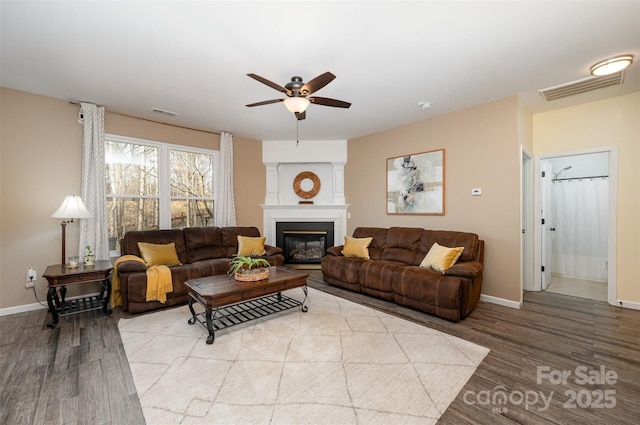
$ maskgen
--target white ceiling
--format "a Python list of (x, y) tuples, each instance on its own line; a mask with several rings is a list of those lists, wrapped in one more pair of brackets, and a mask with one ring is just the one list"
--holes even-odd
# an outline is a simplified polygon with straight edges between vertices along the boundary
[[(283, 86), (296, 74), (307, 81), (328, 70), (338, 77), (315, 95), (352, 102), (350, 110), (311, 104), (299, 128), (300, 140), (350, 139), (510, 96), (520, 94), (534, 113), (640, 90), (640, 2), (585, 1), (581, 2), (393, 1), (311, 2), (129, 1), (93, 2), (63, 1), (1, 1), (1, 50), (0, 81), (2, 86), (68, 100), (93, 102), (105, 106), (107, 110), (210, 131), (229, 131), (235, 135), (262, 140), (296, 139), (296, 119), (279, 103), (247, 109), (247, 103), (282, 97), (281, 93), (246, 76), (252, 72)], [(588, 77), (591, 64), (621, 53), (632, 53), (637, 61), (626, 73), (625, 84), (546, 103), (536, 91)], [(151, 112), (153, 107), (180, 113), (178, 117), (170, 118)], [(424, 111), (417, 103), (430, 102), (432, 107)]]

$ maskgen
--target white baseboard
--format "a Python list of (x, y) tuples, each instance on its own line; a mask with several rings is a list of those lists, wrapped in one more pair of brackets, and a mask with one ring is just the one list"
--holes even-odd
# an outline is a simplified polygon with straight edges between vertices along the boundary
[[(26, 312), (35, 311), (41, 309), (48, 309), (48, 305), (45, 303), (41, 304), (37, 302), (35, 303), (18, 306), (11, 307), (0, 309), (0, 317), (4, 316)], [(65, 298), (69, 300), (99, 295), (99, 293), (91, 293), (72, 297)]]
[(41, 309), (48, 309), (48, 306), (45, 304), (43, 305), (39, 303), (33, 303), (31, 304), (23, 305), (19, 306), (11, 307), (0, 309), (0, 316), (4, 316), (21, 313), (33, 311)]
[(522, 306), (522, 301), (519, 302), (482, 294), (480, 296), (480, 301), (482, 301), (511, 308), (516, 309), (520, 309)]
[(630, 309), (639, 310), (640, 310), (640, 303), (638, 302), (634, 302), (622, 300), (617, 300), (617, 304), (614, 304), (617, 306)]

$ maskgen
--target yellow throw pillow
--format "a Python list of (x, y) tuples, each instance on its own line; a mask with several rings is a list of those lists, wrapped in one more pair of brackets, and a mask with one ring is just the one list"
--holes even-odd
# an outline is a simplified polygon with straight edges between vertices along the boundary
[(238, 256), (261, 256), (267, 254), (264, 246), (266, 237), (250, 237), (242, 236), (238, 235)]
[(464, 247), (449, 248), (442, 246), (437, 243), (434, 243), (427, 254), (421, 262), (420, 267), (429, 268), (444, 273), (449, 268), (454, 265), (460, 256), (464, 248)]
[(346, 257), (354, 257), (359, 258), (370, 259), (368, 247), (372, 241), (372, 237), (362, 238), (356, 238), (345, 236), (345, 243), (343, 247), (342, 254)]
[(138, 246), (142, 257), (147, 267), (158, 265), (164, 265), (169, 266), (181, 264), (176, 252), (175, 243), (165, 244), (155, 244), (142, 242), (138, 242)]

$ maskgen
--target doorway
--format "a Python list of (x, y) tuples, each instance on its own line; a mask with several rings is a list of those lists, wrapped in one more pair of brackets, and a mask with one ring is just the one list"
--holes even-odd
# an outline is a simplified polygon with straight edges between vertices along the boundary
[(562, 155), (539, 157), (539, 206), (540, 220), (536, 220), (540, 235), (539, 272), (536, 289), (573, 296), (608, 302), (614, 305), (616, 300), (615, 281), (615, 176), (617, 172), (617, 152), (614, 148), (569, 153)]

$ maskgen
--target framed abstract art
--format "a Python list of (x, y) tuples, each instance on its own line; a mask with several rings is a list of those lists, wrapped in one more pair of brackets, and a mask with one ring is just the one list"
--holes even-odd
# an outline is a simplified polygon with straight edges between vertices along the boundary
[(444, 182), (445, 150), (437, 150), (389, 158), (387, 160), (387, 214), (445, 215), (444, 195), (445, 181)]

